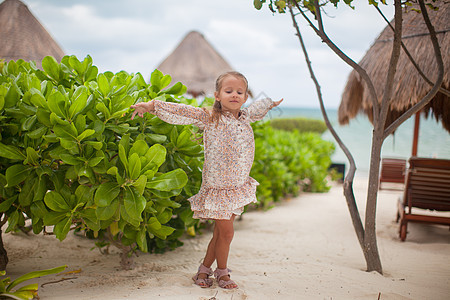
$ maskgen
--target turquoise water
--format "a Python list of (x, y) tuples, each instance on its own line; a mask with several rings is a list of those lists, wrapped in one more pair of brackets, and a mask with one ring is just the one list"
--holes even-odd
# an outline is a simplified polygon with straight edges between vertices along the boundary
[[(367, 174), (369, 169), (371, 143), (373, 126), (365, 115), (360, 115), (356, 118), (351, 120), (349, 125), (340, 126), (337, 121), (337, 109), (327, 109), (327, 115), (334, 128), (354, 157), (358, 174)], [(434, 118), (427, 118), (421, 117), (419, 135), (418, 152), (418, 156), (427, 157), (450, 159), (450, 133), (445, 130)], [(384, 142), (382, 150), (382, 157), (395, 157), (408, 159), (411, 156), (414, 124), (414, 118), (410, 118), (398, 128), (394, 135), (389, 136)], [(323, 120), (321, 112), (319, 108), (304, 108), (282, 107), (270, 112), (269, 118), (303, 117)], [(345, 163), (348, 170), (348, 162), (346, 156), (335, 142), (336, 149), (332, 157), (332, 161), (338, 163)], [(330, 132), (326, 131), (322, 137), (326, 140), (335, 141)]]

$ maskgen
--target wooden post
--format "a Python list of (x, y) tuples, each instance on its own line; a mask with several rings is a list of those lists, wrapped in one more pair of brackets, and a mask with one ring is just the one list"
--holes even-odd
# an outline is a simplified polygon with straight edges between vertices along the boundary
[(421, 111), (420, 111), (415, 114), (414, 133), (413, 138), (412, 153), (412, 157), (417, 156), (418, 148), (418, 141), (419, 131), (420, 119), (420, 115)]

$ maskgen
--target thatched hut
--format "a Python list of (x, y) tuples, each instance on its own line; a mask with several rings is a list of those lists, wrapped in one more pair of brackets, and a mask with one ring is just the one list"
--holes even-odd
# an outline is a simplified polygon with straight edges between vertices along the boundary
[[(432, 88), (419, 74), (402, 49), (394, 81), (392, 101), (389, 108), (386, 127), (399, 117), (403, 113), (423, 98)], [(409, 9), (403, 16), (403, 26), (402, 39), (406, 47), (425, 74), (432, 81), (437, 79), (437, 65), (428, 31), (421, 14)], [(359, 63), (367, 72), (376, 87), (379, 104), (381, 101), (392, 49), (393, 31), (390, 27), (386, 27)], [(366, 113), (370, 120), (373, 121), (372, 105), (368, 88), (363, 80), (356, 72), (352, 70), (343, 93), (341, 103), (338, 111), (340, 124), (346, 124), (360, 112)], [(450, 83), (449, 72), (450, 64), (450, 5), (445, 1), (439, 1), (434, 5), (440, 5), (439, 10), (435, 11), (429, 9), (428, 12), (433, 25), (436, 31), (444, 63), (444, 77), (442, 87), (449, 91)], [(450, 98), (439, 91), (432, 101), (422, 110), (426, 117), (432, 112), (436, 119), (441, 121), (445, 129), (450, 131)]]
[(213, 47), (204, 37), (202, 34), (196, 31), (190, 31), (184, 38), (175, 49), (157, 68), (163, 73), (172, 75), (172, 83), (181, 82), (187, 86), (187, 92), (195, 97), (202, 95), (211, 96), (214, 92), (215, 79), (224, 72), (234, 70), (228, 63)]
[(64, 55), (64, 52), (47, 31), (33, 15), (25, 4), (18, 0), (5, 0), (0, 5), (0, 59), (5, 59), (6, 61), (22, 59), (26, 61), (35, 61), (40, 69), (42, 59), (46, 56), (52, 56), (59, 62)]

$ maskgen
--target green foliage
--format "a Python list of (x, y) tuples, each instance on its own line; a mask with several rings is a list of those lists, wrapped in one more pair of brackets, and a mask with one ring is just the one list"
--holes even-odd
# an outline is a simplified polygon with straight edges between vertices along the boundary
[(54, 226), (53, 232), (59, 240), (64, 240), (71, 229), (84, 230), (96, 236), (108, 233), (115, 241), (145, 251), (159, 251), (181, 245), (177, 239), (188, 227), (196, 224), (188, 212), (189, 204), (186, 199), (197, 192), (200, 185), (203, 149), (197, 142), (191, 126), (176, 126), (168, 124), (151, 115), (131, 120), (130, 105), (150, 99), (177, 102), (187, 89), (180, 82), (167, 89), (172, 77), (155, 70), (151, 76), (151, 85), (147, 84), (141, 74), (129, 74), (123, 71), (114, 74), (110, 72), (100, 73), (89, 55), (81, 62), (74, 56), (65, 56), (60, 63), (48, 56), (42, 62), (43, 70), (37, 69), (34, 64), (21, 60), (8, 62), (2, 66), (0, 79), (0, 211), (8, 216), (7, 233), (25, 225), (25, 218), (31, 218), (33, 232), (37, 234), (47, 226)]
[[(27, 285), (15, 290), (12, 289), (21, 283), (35, 278), (57, 273), (62, 272), (68, 266), (60, 266), (60, 267), (38, 271), (31, 272), (21, 276), (11, 282), (11, 278), (7, 277), (0, 280), (0, 298), (7, 298), (25, 300), (35, 299), (39, 299), (37, 294), (38, 288), (38, 284), (31, 284)], [(0, 276), (5, 276), (6, 272), (4, 271), (0, 271)]]
[[(315, 14), (315, 7), (314, 2), (317, 0), (267, 0), (253, 0), (254, 7), (258, 10), (262, 9), (263, 4), (267, 2), (268, 7), (272, 13), (285, 13), (288, 5), (294, 6), (298, 6), (303, 11), (307, 10), (314, 14)], [(336, 7), (342, 2), (347, 5), (353, 9), (356, 8), (352, 4), (355, 0), (327, 0), (325, 1), (319, 1), (319, 6), (321, 7), (326, 5), (329, 3)], [(378, 6), (379, 2), (385, 5), (387, 4), (386, 0), (368, 0), (368, 4)], [(408, 0), (404, 2), (407, 4), (413, 0)]]
[(277, 118), (279, 119), (274, 119), (270, 121), (269, 125), (275, 129), (278, 129), (288, 131), (292, 131), (296, 130), (299, 132), (313, 132), (321, 134), (327, 130), (327, 128), (324, 122), (320, 120), (303, 118)]
[[(64, 240), (71, 229), (81, 230), (91, 237), (107, 237), (113, 242), (146, 252), (160, 252), (183, 245), (178, 239), (187, 229), (192, 236), (198, 221), (193, 219), (188, 199), (199, 191), (202, 175), (203, 149), (199, 141), (203, 135), (193, 126), (170, 125), (149, 114), (131, 121), (130, 104), (151, 99), (198, 105), (196, 99), (182, 98), (187, 88), (179, 82), (168, 88), (172, 78), (156, 70), (151, 74), (150, 84), (146, 83), (141, 74), (129, 74), (123, 71), (114, 74), (110, 72), (100, 73), (88, 55), (82, 62), (74, 56), (65, 56), (59, 64), (49, 56), (42, 61), (43, 70), (37, 69), (34, 64), (21, 60), (8, 62), (1, 66), (0, 83), (0, 212), (8, 217), (7, 233), (25, 226), (25, 218), (30, 218), (33, 232), (38, 235), (46, 226), (53, 227), (53, 232), (59, 240)], [(299, 193), (298, 182), (304, 190), (323, 191), (327, 189), (324, 179), (332, 150), (331, 144), (324, 142), (315, 134), (301, 134), (276, 130), (262, 123), (255, 126), (256, 154), (252, 176), (261, 183), (257, 194), (261, 206), (267, 207), (270, 203), (290, 194)], [(212, 106), (213, 99), (206, 99), (200, 106)]]
[(300, 133), (297, 131), (287, 131), (274, 129), (267, 123), (254, 123), (255, 141), (255, 161), (250, 175), (257, 180), (260, 184), (257, 191), (258, 205), (265, 208), (269, 207), (272, 203), (277, 201), (290, 195), (297, 195), (301, 190), (315, 192), (321, 192), (328, 191), (326, 177), (328, 173), (328, 168), (331, 163), (330, 157), (334, 150), (334, 144), (321, 139), (319, 134), (315, 133)]

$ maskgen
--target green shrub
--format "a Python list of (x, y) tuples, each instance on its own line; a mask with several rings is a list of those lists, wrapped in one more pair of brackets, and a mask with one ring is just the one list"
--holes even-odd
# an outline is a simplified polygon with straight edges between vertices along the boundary
[(258, 205), (265, 208), (269, 207), (272, 203), (277, 201), (290, 195), (297, 195), (300, 191), (323, 192), (329, 190), (326, 179), (331, 161), (330, 157), (334, 150), (334, 144), (330, 142), (322, 140), (319, 134), (315, 133), (300, 133), (297, 131), (287, 131), (274, 129), (267, 123), (258, 122), (253, 125), (255, 134), (255, 161), (250, 175), (260, 183), (257, 190)]
[[(0, 65), (0, 217), (9, 221), (4, 233), (13, 231), (24, 226), (27, 218), (31, 219), (32, 230), (36, 234), (53, 227), (53, 234), (60, 240), (64, 240), (70, 230), (85, 231), (88, 236), (107, 238), (109, 242), (122, 248), (125, 254), (138, 249), (144, 252), (161, 252), (168, 248), (174, 248), (182, 244), (178, 239), (188, 228), (190, 232), (199, 222), (193, 219), (187, 199), (198, 192), (202, 179), (203, 149), (198, 140), (202, 136), (195, 127), (168, 124), (149, 114), (131, 121), (129, 106), (137, 102), (152, 99), (197, 105), (197, 100), (180, 97), (187, 89), (179, 82), (169, 88), (171, 77), (156, 70), (152, 73), (150, 83), (146, 83), (140, 73), (130, 74), (124, 71), (100, 73), (89, 55), (81, 62), (74, 56), (65, 56), (59, 64), (50, 56), (42, 61), (43, 70), (36, 69), (35, 64), (17, 60)], [(257, 190), (261, 206), (267, 207), (270, 203), (290, 194), (297, 194), (300, 188), (312, 191), (326, 191), (327, 187), (324, 179), (333, 147), (331, 143), (322, 141), (316, 133), (301, 134), (297, 131), (289, 132), (273, 129), (265, 123), (254, 124), (256, 147), (255, 165), (251, 175), (262, 184)]]
[(313, 132), (321, 134), (327, 130), (327, 128), (324, 122), (320, 120), (303, 118), (280, 118), (278, 119), (274, 119), (270, 121), (270, 126), (276, 129), (290, 131), (298, 130), (298, 132)]
[(99, 73), (89, 56), (80, 62), (75, 56), (65, 56), (59, 64), (50, 56), (42, 61), (43, 70), (37, 69), (33, 63), (11, 61), (2, 66), (0, 77), (0, 213), (6, 215), (9, 223), (5, 232), (9, 232), (25, 225), (25, 219), (30, 217), (33, 231), (36, 235), (47, 226), (53, 226), (53, 232), (59, 240), (64, 240), (71, 229), (83, 230), (95, 236), (107, 235), (112, 243), (124, 245), (126, 249), (158, 252), (168, 247), (173, 248), (182, 244), (177, 238), (190, 226), (195, 225), (187, 198), (198, 192), (200, 186), (203, 149), (196, 141), (191, 126), (177, 126), (168, 124), (151, 115), (131, 120), (129, 106), (137, 102), (155, 98), (165, 101), (178, 101), (187, 88), (180, 83), (168, 88), (171, 78), (156, 70), (151, 74), (151, 84), (147, 84), (140, 73), (130, 74), (123, 71), (114, 74), (110, 72)]

